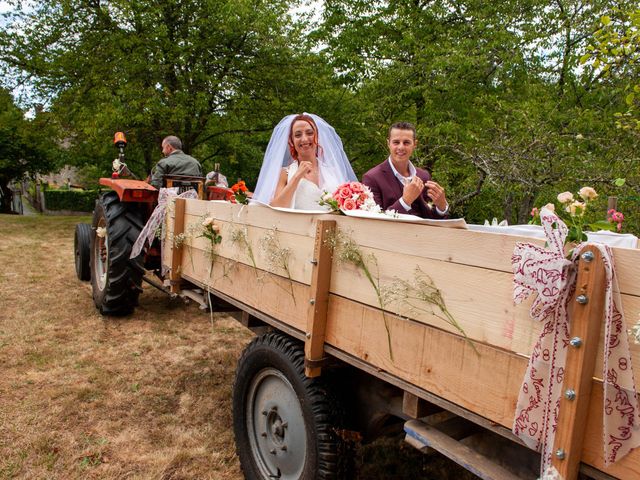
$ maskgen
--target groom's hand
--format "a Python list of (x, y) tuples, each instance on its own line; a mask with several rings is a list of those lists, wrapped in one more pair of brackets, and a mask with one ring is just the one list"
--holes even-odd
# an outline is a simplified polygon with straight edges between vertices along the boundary
[(422, 180), (416, 175), (415, 175), (410, 182), (405, 185), (403, 189), (403, 195), (402, 197), (405, 203), (410, 206), (421, 194), (424, 188), (424, 184)]
[(447, 207), (447, 202), (445, 193), (444, 188), (437, 183), (432, 181), (426, 182), (426, 186), (428, 190), (428, 194), (432, 201), (435, 206), (441, 211), (445, 211)]

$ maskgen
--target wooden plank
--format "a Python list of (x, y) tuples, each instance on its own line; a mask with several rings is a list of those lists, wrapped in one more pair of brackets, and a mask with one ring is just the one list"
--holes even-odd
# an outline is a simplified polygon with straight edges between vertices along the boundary
[(172, 243), (173, 245), (172, 256), (169, 275), (170, 281), (170, 289), (171, 293), (179, 293), (181, 280), (182, 261), (183, 245), (175, 246), (175, 238), (184, 232), (184, 222), (185, 206), (186, 200), (182, 198), (176, 198), (174, 202), (174, 214)]
[[(583, 344), (577, 347), (569, 346), (564, 370), (563, 394), (561, 398), (557, 429), (554, 441), (552, 464), (565, 479), (570, 480), (577, 478), (579, 465), (582, 454), (582, 446), (587, 414), (591, 395), (592, 377), (595, 363), (604, 307), (605, 271), (600, 250), (590, 246), (584, 249), (579, 264), (576, 292), (574, 296), (571, 316), (570, 333), (571, 337), (581, 339)], [(590, 251), (594, 260), (588, 261), (583, 258)], [(576, 303), (576, 299), (586, 299), (587, 303)]]
[[(527, 242), (543, 246), (544, 240), (536, 238), (487, 232), (442, 228), (423, 225), (401, 224), (393, 222), (355, 218), (341, 216), (337, 218), (338, 228), (349, 233), (354, 241), (364, 247), (444, 261), (445, 262), (472, 266), (511, 273), (511, 256), (516, 243)], [(634, 265), (640, 264), (640, 248), (634, 249), (612, 247), (616, 261), (617, 273), (622, 293), (640, 296), (640, 284), (639, 277)]]
[[(354, 356), (371, 365), (379, 372), (384, 372), (407, 381), (411, 384), (510, 429), (512, 427), (518, 394), (527, 365), (526, 357), (481, 344), (477, 345), (479, 357), (465, 340), (448, 332), (424, 325), (416, 324), (423, 333), (417, 336), (415, 330), (398, 328), (396, 322), (415, 323), (389, 315), (394, 342), (394, 362), (390, 361), (385, 349), (387, 340), (382, 318), (379, 312), (373, 308), (332, 295), (330, 299), (326, 341), (331, 345)], [(602, 382), (594, 380), (593, 394), (584, 439), (584, 451), (583, 460), (597, 468), (618, 478), (632, 480), (640, 477), (640, 451), (635, 451), (610, 467), (605, 468), (602, 456)], [(417, 374), (415, 364), (421, 365)]]
[(416, 419), (421, 418), (441, 410), (423, 399), (412, 393), (404, 390), (403, 395), (402, 412), (411, 418)]
[(435, 428), (417, 420), (411, 420), (406, 422), (404, 428), (407, 435), (426, 447), (430, 447), (444, 455), (473, 473), (483, 480), (512, 480), (514, 475), (502, 467), (475, 451)]
[[(451, 263), (468, 265), (511, 273), (510, 259), (516, 242), (527, 242), (543, 245), (544, 241), (536, 238), (495, 233), (443, 228), (423, 225), (354, 218), (331, 214), (317, 215), (283, 212), (255, 205), (243, 206), (226, 202), (209, 202), (189, 199), (187, 213), (197, 216), (213, 213), (218, 219), (243, 224), (248, 224), (264, 228), (276, 228), (281, 231), (313, 237), (315, 229), (315, 220), (319, 218), (335, 219), (339, 228), (350, 233), (355, 241), (362, 246), (404, 254), (415, 255)], [(640, 296), (640, 284), (637, 273), (633, 266), (640, 263), (640, 249), (630, 249), (614, 247), (621, 292), (633, 295)]]
[(214, 259), (212, 269), (210, 259), (205, 257), (204, 252), (198, 251), (193, 257), (193, 266), (191, 261), (184, 260), (184, 276), (195, 281), (225, 294), (285, 323), (303, 332), (306, 327), (307, 310), (310, 287), (277, 275), (255, 269), (240, 262), (225, 258)]
[[(281, 231), (277, 229), (256, 227), (216, 219), (215, 224), (220, 227), (222, 242), (214, 247), (216, 256), (231, 259), (253, 267), (255, 262), (256, 268), (283, 276), (290, 275), (291, 279), (309, 285), (311, 281), (312, 265), (308, 262), (313, 256), (314, 238)], [(191, 254), (195, 261), (198, 251), (205, 252), (207, 257), (211, 251), (211, 244), (209, 240), (201, 235), (201, 226), (202, 218), (187, 214), (185, 229), (188, 233), (189, 238), (187, 242)], [(288, 267), (286, 271), (280, 263), (284, 252), (286, 252)]]
[(329, 289), (331, 276), (333, 250), (328, 240), (335, 235), (336, 222), (332, 220), (317, 220), (314, 253), (314, 259), (310, 262), (314, 265), (310, 289), (310, 295), (308, 311), (305, 347), (305, 376), (310, 377), (318, 377), (321, 373), (321, 366), (313, 366), (324, 358), (325, 333), (328, 307)]
[[(449, 312), (469, 338), (473, 340), (527, 355), (531, 350), (538, 336), (542, 325), (529, 317), (529, 307), (533, 297), (523, 304), (516, 306), (512, 302), (513, 280), (512, 273), (476, 268), (468, 265), (452, 264), (416, 256), (360, 247), (364, 259), (376, 258), (375, 262), (369, 260), (369, 269), (382, 286), (383, 291), (387, 287), (410, 281), (415, 275), (416, 268), (428, 275), (433, 280), (433, 286), (439, 289)], [(379, 300), (375, 291), (363, 272), (350, 264), (338, 263), (333, 271), (331, 292), (374, 307), (379, 307)], [(412, 299), (405, 301), (385, 304), (385, 309), (399, 315), (455, 333), (459, 333), (458, 329), (444, 321), (438, 309), (426, 303)], [(634, 324), (640, 311), (640, 297), (621, 295), (628, 329)], [(631, 345), (633, 364), (640, 372), (640, 345)], [(597, 368), (594, 374), (601, 377), (601, 369)], [(408, 308), (411, 303), (418, 308)], [(601, 348), (598, 358), (602, 358)]]
[(216, 219), (240, 225), (249, 225), (264, 228), (277, 228), (278, 230), (314, 238), (316, 219), (334, 219), (338, 216), (332, 214), (318, 215), (284, 212), (265, 207), (254, 205), (242, 205), (221, 201), (203, 201), (190, 199), (188, 203), (187, 214), (199, 217), (206, 215), (213, 215)]
[(162, 265), (168, 268), (171, 264), (173, 253), (173, 243), (170, 239), (172, 235), (174, 228), (174, 214), (171, 209), (167, 208), (164, 221), (164, 234), (162, 240), (164, 241), (161, 253), (162, 257)]

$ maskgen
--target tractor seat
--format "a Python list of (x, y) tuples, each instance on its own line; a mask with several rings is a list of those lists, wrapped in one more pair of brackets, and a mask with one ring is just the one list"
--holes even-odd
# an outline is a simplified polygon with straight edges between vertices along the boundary
[(199, 199), (204, 199), (204, 189), (205, 177), (181, 175), (163, 175), (163, 186), (169, 188), (174, 187), (178, 187), (178, 194), (182, 193), (191, 189), (196, 191)]

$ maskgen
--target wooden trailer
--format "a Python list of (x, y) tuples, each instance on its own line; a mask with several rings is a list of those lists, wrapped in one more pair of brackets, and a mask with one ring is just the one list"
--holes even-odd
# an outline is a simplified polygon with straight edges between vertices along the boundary
[[(534, 478), (538, 475), (508, 465), (510, 452), (525, 448), (511, 432), (516, 403), (529, 355), (542, 327), (528, 316), (530, 301), (514, 307), (511, 258), (516, 243), (526, 241), (544, 245), (542, 240), (421, 224), (323, 214), (289, 213), (265, 207), (180, 199), (168, 210), (164, 231), (163, 265), (169, 269), (171, 290), (213, 302), (224, 301), (242, 311), (245, 325), (272, 336), (267, 341), (249, 346), (239, 363), (269, 357), (256, 352), (266, 344), (275, 345), (274, 334), (304, 350), (304, 378), (293, 379), (279, 364), (240, 368), (234, 389), (234, 425), (241, 462), (247, 478), (320, 478), (335, 466), (312, 440), (323, 436), (305, 411), (305, 397), (298, 391), (347, 368), (352, 376), (340, 385), (340, 398), (349, 400), (348, 419), (358, 417), (354, 410), (373, 414), (372, 404), (406, 421), (407, 440), (418, 448), (439, 450), (483, 478)], [(590, 303), (572, 313), (572, 334), (584, 339), (584, 347), (567, 358), (565, 380), (578, 393), (574, 401), (563, 399), (555, 447), (567, 453), (552, 461), (566, 479), (576, 478), (579, 471), (593, 478), (640, 479), (640, 449), (606, 468), (603, 460), (602, 321), (602, 270), (598, 258), (592, 263), (579, 262), (579, 284), (575, 294), (590, 294)], [(640, 319), (640, 249), (613, 248), (628, 329)], [(473, 450), (474, 442), (463, 439), (479, 428), (505, 443), (497, 460)], [(218, 244), (203, 235), (209, 217), (221, 238)], [(640, 373), (640, 347), (630, 341), (635, 371)], [(316, 460), (312, 477), (307, 463)], [(287, 404), (297, 398), (301, 408)], [(311, 422), (305, 428), (295, 422)]]

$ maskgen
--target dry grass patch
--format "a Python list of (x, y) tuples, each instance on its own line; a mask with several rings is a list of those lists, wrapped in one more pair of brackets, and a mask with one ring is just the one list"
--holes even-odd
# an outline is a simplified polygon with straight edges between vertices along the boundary
[(145, 289), (135, 314), (126, 318), (102, 318), (94, 308), (89, 284), (76, 280), (73, 261), (73, 233), (76, 223), (87, 219), (52, 217), (26, 217), (0, 216), (0, 373), (0, 478), (201, 479), (241, 479), (231, 428), (230, 392), (237, 356), (252, 335), (226, 315), (217, 315), (212, 326), (209, 315), (152, 289)]

